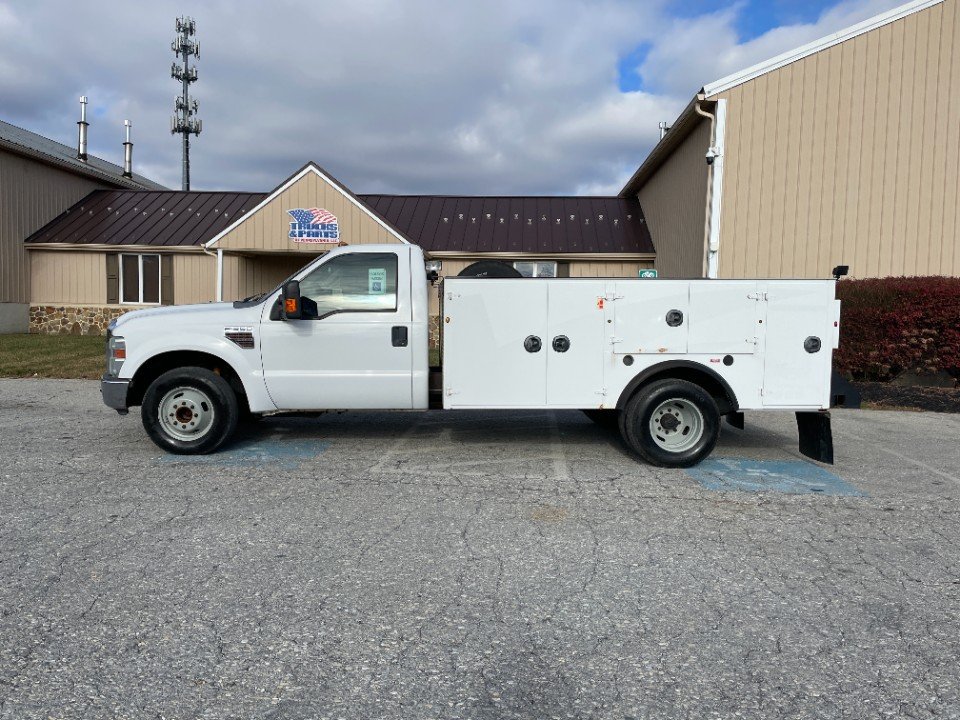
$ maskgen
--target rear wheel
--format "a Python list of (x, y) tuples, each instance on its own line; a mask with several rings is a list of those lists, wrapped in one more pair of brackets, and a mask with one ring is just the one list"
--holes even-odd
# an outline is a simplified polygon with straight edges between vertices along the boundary
[(666, 379), (652, 383), (638, 391), (628, 402), (621, 415), (621, 434), (628, 447), (652, 465), (667, 467), (689, 467), (698, 463), (711, 453), (719, 435), (720, 417), (716, 403), (710, 394), (696, 384), (681, 380)]
[(208, 369), (196, 367), (186, 367), (168, 371), (153, 381), (145, 393), (141, 410), (143, 426), (155, 444), (167, 451), (180, 454), (200, 454), (213, 452), (231, 437), (237, 426), (239, 411), (236, 394), (224, 378)]

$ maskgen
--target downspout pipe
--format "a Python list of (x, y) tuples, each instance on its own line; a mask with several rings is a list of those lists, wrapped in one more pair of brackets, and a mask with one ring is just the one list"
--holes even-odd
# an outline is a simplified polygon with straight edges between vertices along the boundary
[(694, 107), (695, 112), (711, 120), (711, 144), (706, 153), (705, 158), (708, 165), (708, 183), (704, 227), (705, 265), (705, 277), (710, 278), (718, 278), (721, 220), (723, 192), (726, 112), (726, 99), (716, 99), (714, 114), (707, 111), (699, 104), (704, 98), (699, 94)]
[[(712, 160), (708, 160), (708, 177), (705, 201), (704, 234), (703, 246), (706, 250), (705, 263), (705, 277), (710, 278), (716, 278), (716, 267), (711, 268), (711, 255), (715, 256), (715, 252), (710, 249), (712, 218), (714, 166)], [(710, 120), (710, 148), (708, 148), (708, 157), (714, 148), (716, 128), (716, 116), (702, 108), (699, 101), (694, 105), (694, 109), (697, 114)]]
[(217, 302), (223, 302), (223, 252), (222, 248), (217, 248), (217, 283), (216, 290)]
[(223, 250), (218, 247), (215, 253), (204, 245), (200, 245), (201, 249), (207, 256), (216, 257), (216, 302), (222, 302), (223, 292)]

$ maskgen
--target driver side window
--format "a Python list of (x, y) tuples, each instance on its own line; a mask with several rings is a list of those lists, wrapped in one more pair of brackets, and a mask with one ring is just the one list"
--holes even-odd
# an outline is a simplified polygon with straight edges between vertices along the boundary
[(338, 256), (324, 263), (300, 281), (300, 290), (305, 317), (320, 318), (339, 312), (388, 312), (397, 310), (397, 279), (398, 269), (397, 256), (393, 253), (352, 253)]

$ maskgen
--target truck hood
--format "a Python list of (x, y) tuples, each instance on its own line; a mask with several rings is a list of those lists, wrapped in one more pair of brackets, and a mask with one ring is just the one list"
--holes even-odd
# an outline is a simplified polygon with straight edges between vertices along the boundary
[(111, 323), (111, 330), (117, 332), (121, 329), (132, 324), (139, 326), (155, 323), (163, 325), (169, 330), (169, 323), (180, 321), (191, 323), (220, 322), (230, 323), (243, 322), (253, 322), (259, 319), (262, 307), (234, 308), (232, 303), (223, 302), (188, 305), (159, 307), (137, 310), (124, 314)]

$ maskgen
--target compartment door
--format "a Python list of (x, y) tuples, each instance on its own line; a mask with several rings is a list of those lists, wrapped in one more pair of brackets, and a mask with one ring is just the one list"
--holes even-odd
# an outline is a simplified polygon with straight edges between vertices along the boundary
[(751, 354), (756, 353), (758, 338), (761, 334), (762, 304), (758, 298), (758, 283), (754, 281), (703, 280), (690, 282), (690, 300), (688, 350), (690, 354)]
[[(767, 291), (763, 397), (764, 407), (818, 407), (829, 404), (829, 392), (832, 360), (834, 299), (832, 283), (821, 281), (790, 281), (781, 283), (771, 282)], [(809, 353), (804, 346), (806, 338), (819, 338), (820, 348), (817, 352)]]
[[(448, 279), (444, 280), (443, 328), (444, 408), (469, 407), (479, 408), (542, 407), (546, 404), (546, 371), (549, 342), (547, 335), (547, 282), (512, 279), (483, 279)], [(531, 336), (540, 338), (540, 351), (530, 352), (525, 346), (525, 340)]]
[(612, 304), (615, 317), (614, 334), (616, 341), (613, 346), (615, 354), (687, 354), (690, 310), (689, 301), (690, 282), (681, 280), (636, 280), (615, 282), (616, 299)]
[(545, 342), (547, 377), (547, 401), (549, 406), (585, 408), (598, 407), (603, 402), (604, 370), (604, 353), (611, 350), (605, 335), (605, 316), (603, 305), (597, 301), (605, 296), (606, 281), (555, 280), (543, 282), (548, 288), (548, 330)]

